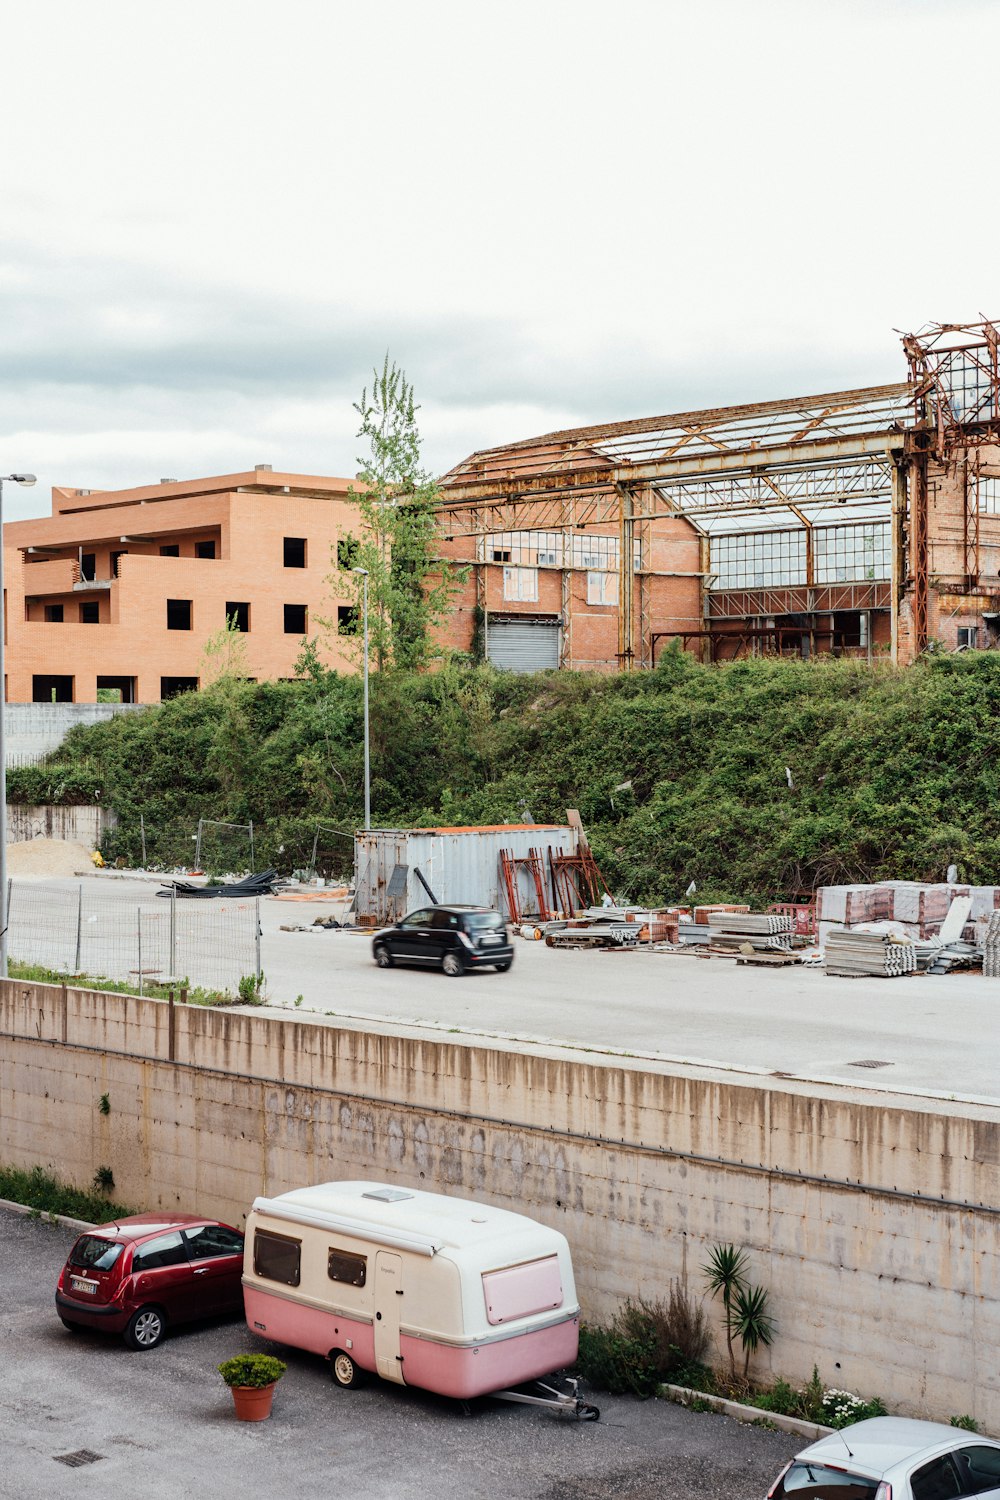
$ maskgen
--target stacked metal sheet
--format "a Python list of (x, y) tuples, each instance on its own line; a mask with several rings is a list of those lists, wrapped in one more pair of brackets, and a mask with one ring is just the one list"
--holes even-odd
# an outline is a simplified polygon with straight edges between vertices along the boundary
[(763, 914), (727, 912), (716, 912), (711, 915), (709, 925), (713, 934), (768, 937), (780, 934), (790, 934), (793, 929), (793, 919), (790, 915), (773, 913)]
[(900, 977), (917, 971), (917, 949), (913, 943), (901, 943), (888, 934), (863, 932), (852, 929), (833, 930), (827, 938), (824, 956), (825, 968), (828, 975), (851, 976)]
[(1000, 978), (1000, 910), (990, 916), (985, 932), (983, 970), (984, 977), (993, 978)]
[(766, 914), (723, 912), (714, 912), (707, 927), (713, 949), (734, 952), (750, 950), (763, 951), (787, 951), (793, 941), (794, 918), (787, 914)]

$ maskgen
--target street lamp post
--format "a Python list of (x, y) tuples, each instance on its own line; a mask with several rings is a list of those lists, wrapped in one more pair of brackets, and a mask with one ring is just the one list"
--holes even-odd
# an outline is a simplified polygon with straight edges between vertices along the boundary
[(7, 807), (4, 723), (6, 697), (5, 646), (7, 618), (3, 564), (3, 484), (9, 481), (28, 488), (36, 483), (36, 475), (24, 473), (15, 473), (0, 477), (0, 978), (8, 977), (8, 888), (6, 848), (7, 844)]
[(368, 623), (368, 587), (369, 573), (367, 569), (355, 566), (351, 571), (363, 577), (363, 686), (364, 746), (364, 826), (366, 831), (370, 829), (371, 823), (370, 794), (370, 748), (369, 725), (369, 646)]

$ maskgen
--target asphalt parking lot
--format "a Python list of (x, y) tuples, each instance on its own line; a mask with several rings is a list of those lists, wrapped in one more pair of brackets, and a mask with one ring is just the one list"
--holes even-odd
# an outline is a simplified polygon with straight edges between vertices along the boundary
[[(368, 1500), (486, 1500), (762, 1500), (773, 1477), (803, 1441), (710, 1414), (691, 1413), (669, 1403), (594, 1395), (603, 1415), (598, 1423), (577, 1423), (531, 1408), (482, 1399), (466, 1419), (451, 1401), (375, 1382), (352, 1392), (335, 1387), (322, 1360), (255, 1340), (240, 1321), (209, 1325), (175, 1336), (150, 1353), (130, 1353), (118, 1339), (64, 1330), (53, 1305), (54, 1284), (74, 1235), (71, 1230), (0, 1209), (0, 1430), (3, 1434), (0, 1495), (6, 1500), (135, 1494), (149, 1500), (264, 1495), (282, 1500), (349, 1494)], [(289, 1370), (277, 1388), (272, 1419), (262, 1424), (238, 1423), (216, 1366), (224, 1357), (251, 1348), (272, 1350), (286, 1360)], [(58, 1457), (85, 1450), (100, 1457), (80, 1467), (66, 1467)]]

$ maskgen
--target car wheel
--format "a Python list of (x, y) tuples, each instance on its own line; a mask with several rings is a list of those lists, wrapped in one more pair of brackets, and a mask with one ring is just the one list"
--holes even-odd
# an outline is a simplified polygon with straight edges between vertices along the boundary
[(165, 1317), (157, 1308), (145, 1307), (138, 1310), (131, 1318), (124, 1332), (125, 1343), (132, 1349), (143, 1351), (155, 1348), (163, 1339), (166, 1329)]
[(466, 969), (462, 959), (459, 954), (453, 952), (449, 952), (444, 955), (442, 962), (443, 973), (450, 977), (457, 977), (462, 975)]
[(334, 1350), (330, 1356), (331, 1372), (334, 1382), (344, 1389), (354, 1388), (362, 1383), (362, 1375), (351, 1356), (343, 1350)]
[(387, 968), (393, 966), (393, 957), (388, 948), (383, 945), (379, 945), (375, 950), (375, 960), (378, 966), (382, 968)]
[(511, 969), (512, 963), (512, 959), (509, 959), (499, 963), (494, 966), (498, 973), (504, 973)]

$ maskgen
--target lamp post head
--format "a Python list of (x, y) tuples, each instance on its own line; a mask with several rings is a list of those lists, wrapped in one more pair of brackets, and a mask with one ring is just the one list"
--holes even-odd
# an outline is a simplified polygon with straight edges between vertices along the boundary
[(31, 487), (37, 482), (36, 475), (28, 473), (14, 473), (4, 477), (8, 480), (24, 487)]
[(356, 566), (351, 569), (353, 573), (367, 577), (369, 576), (369, 570), (362, 567)]

